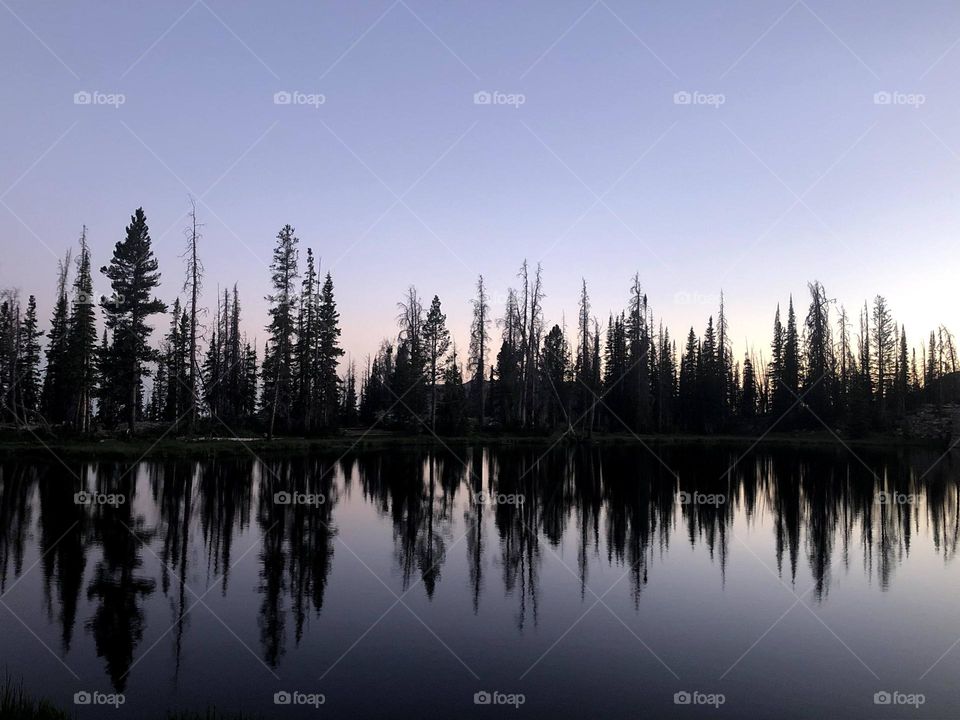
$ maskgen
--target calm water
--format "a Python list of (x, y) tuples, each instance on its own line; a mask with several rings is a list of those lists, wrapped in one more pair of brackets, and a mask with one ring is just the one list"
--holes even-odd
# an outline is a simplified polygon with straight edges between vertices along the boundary
[[(956, 717), (960, 715), (960, 570), (955, 556), (960, 535), (960, 460), (931, 451), (757, 450), (738, 460), (740, 450), (691, 446), (653, 448), (543, 449), (366, 452), (342, 457), (119, 463), (6, 462), (0, 465), (0, 662), (29, 689), (87, 717), (150, 718), (168, 708), (241, 710), (269, 717), (790, 717)], [(77, 692), (123, 694), (123, 706), (73, 705)], [(288, 706), (274, 705), (276, 692), (299, 693)], [(891, 692), (891, 706), (874, 704), (877, 692)], [(491, 705), (474, 704), (481, 692), (494, 693)]]

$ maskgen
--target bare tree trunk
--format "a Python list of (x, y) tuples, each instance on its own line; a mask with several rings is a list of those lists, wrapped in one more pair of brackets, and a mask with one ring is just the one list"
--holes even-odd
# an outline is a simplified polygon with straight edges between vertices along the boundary
[[(139, 380), (139, 364), (136, 349), (134, 346), (131, 350), (132, 370), (130, 394), (129, 402), (130, 402), (128, 421), (128, 428), (131, 435), (133, 435), (135, 431), (136, 414)], [(131, 334), (136, 326), (136, 317), (131, 318)]]
[(189, 423), (191, 432), (195, 430), (197, 415), (197, 318), (197, 307), (200, 277), (200, 268), (197, 254), (198, 228), (196, 213), (196, 201), (191, 197), (191, 209), (190, 213), (191, 223), (189, 230), (189, 273), (188, 282), (190, 286), (191, 297), (190, 302), (190, 356), (189, 361), (190, 413), (190, 419)]

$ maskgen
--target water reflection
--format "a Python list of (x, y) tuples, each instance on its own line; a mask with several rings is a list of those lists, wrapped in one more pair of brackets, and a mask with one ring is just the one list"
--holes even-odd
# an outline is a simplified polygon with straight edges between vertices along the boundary
[[(175, 675), (195, 617), (196, 592), (252, 594), (244, 605), (258, 628), (260, 657), (271, 669), (282, 666), (286, 654), (308, 638), (312, 619), (321, 617), (335, 559), (354, 554), (338, 542), (341, 507), (368, 506), (392, 532), (392, 557), (403, 592), (422, 593), (431, 602), (444, 582), (466, 582), (474, 614), (482, 614), (485, 595), (499, 592), (512, 601), (516, 630), (538, 623), (543, 563), (565, 540), (577, 549), (573, 567), (584, 599), (591, 573), (604, 566), (619, 568), (636, 608), (648, 583), (656, 582), (656, 560), (678, 542), (706, 552), (725, 584), (728, 558), (738, 550), (735, 525), (768, 525), (779, 576), (792, 586), (803, 569), (813, 578), (812, 597), (823, 603), (837, 567), (850, 571), (851, 557), (863, 558), (861, 571), (883, 592), (896, 583), (896, 571), (920, 536), (947, 562), (955, 557), (960, 536), (957, 459), (918, 449), (889, 453), (815, 449), (762, 450), (740, 457), (736, 448), (666, 446), (654, 448), (558, 448), (546, 454), (523, 448), (363, 452), (341, 457), (304, 456), (261, 462), (255, 459), (173, 460), (138, 464), (5, 461), (0, 464), (0, 593), (31, 568), (27, 558), (36, 557), (47, 621), (59, 625), (62, 655), (68, 654), (81, 626), (116, 691), (123, 692), (141, 654), (148, 622), (173, 651)], [(258, 565), (255, 587), (231, 586), (231, 573), (243, 557), (236, 542), (245, 532), (255, 536), (256, 545), (243, 544)], [(99, 495), (123, 496), (124, 502), (76, 504), (73, 494), (82, 488)], [(454, 556), (464, 569), (462, 580), (449, 580), (443, 572)], [(158, 592), (169, 610), (162, 616), (146, 609)]]

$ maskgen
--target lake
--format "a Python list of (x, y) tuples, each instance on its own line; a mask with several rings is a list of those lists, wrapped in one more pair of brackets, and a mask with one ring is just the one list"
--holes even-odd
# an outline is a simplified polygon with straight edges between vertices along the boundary
[(345, 454), (128, 462), (60, 461), (56, 458), (6, 459), (0, 467), (0, 664), (28, 690), (86, 718), (160, 718), (167, 709), (241, 711), (268, 717), (611, 717), (944, 718), (960, 715), (960, 575), (956, 555), (960, 538), (960, 458), (925, 449), (687, 445), (393, 449)]

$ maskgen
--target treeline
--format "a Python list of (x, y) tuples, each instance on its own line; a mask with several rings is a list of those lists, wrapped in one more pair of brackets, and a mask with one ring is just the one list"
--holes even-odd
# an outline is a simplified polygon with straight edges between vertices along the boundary
[(805, 317), (799, 320), (791, 296), (784, 317), (777, 305), (769, 360), (751, 350), (738, 356), (733, 350), (723, 298), (700, 336), (692, 326), (679, 345), (662, 322), (657, 322), (638, 277), (634, 277), (624, 309), (608, 315), (605, 327), (593, 316), (586, 282), (582, 284), (575, 332), (555, 323), (548, 331), (541, 306), (544, 295), (541, 267), (531, 274), (525, 262), (518, 273), (519, 289), (508, 289), (505, 306), (495, 323), (499, 330), (499, 349), (493, 357), (492, 317), (482, 276), (477, 284), (464, 391), (455, 349), (443, 360), (446, 334), (437, 354), (434, 325), (444, 326), (437, 297), (425, 315), (414, 287), (401, 305), (401, 332), (396, 342), (385, 341), (364, 376), (359, 415), (366, 424), (385, 417), (390, 422), (413, 427), (439, 415), (441, 431), (461, 430), (469, 417), (483, 425), (512, 430), (550, 431), (559, 427), (585, 436), (592, 432), (687, 433), (755, 432), (774, 427), (783, 430), (836, 428), (855, 433), (902, 429), (909, 413), (925, 402), (937, 406), (960, 399), (954, 336), (940, 325), (918, 349), (908, 346), (905, 327), (896, 324), (883, 295), (861, 308), (855, 329), (847, 311), (829, 298), (820, 282), (809, 283), (809, 302)]
[[(270, 266), (269, 322), (263, 351), (241, 331), (241, 302), (237, 285), (218, 293), (212, 314), (201, 306), (203, 267), (199, 257), (200, 227), (192, 206), (186, 234), (184, 296), (169, 306), (154, 295), (161, 279), (143, 209), (137, 209), (101, 274), (110, 282), (110, 295), (94, 296), (92, 261), (84, 227), (75, 260), (69, 252), (58, 265), (55, 303), (47, 332), (39, 329), (34, 295), (23, 306), (16, 291), (5, 291), (0, 299), (0, 390), (4, 422), (23, 427), (69, 428), (80, 433), (124, 427), (132, 433), (143, 420), (164, 423), (178, 432), (231, 433), (243, 428), (267, 434), (321, 434), (358, 425), (454, 434), (474, 429), (537, 432), (717, 433), (829, 427), (856, 433), (904, 428), (908, 415), (923, 403), (938, 407), (960, 398), (954, 337), (943, 325), (917, 345), (908, 344), (905, 327), (896, 323), (883, 295), (864, 305), (853, 319), (817, 282), (810, 283), (805, 315), (799, 318), (792, 296), (774, 314), (769, 360), (754, 350), (734, 351), (723, 299), (699, 336), (693, 327), (678, 341), (656, 317), (636, 275), (624, 307), (601, 322), (593, 313), (586, 283), (582, 284), (575, 328), (545, 322), (543, 272), (523, 264), (501, 310), (492, 310), (483, 277), (478, 279), (472, 305), (469, 348), (461, 354), (453, 343), (439, 296), (426, 303), (412, 286), (397, 305), (398, 334), (384, 340), (359, 377), (352, 362), (341, 368), (340, 323), (331, 274), (321, 275), (310, 247), (301, 270), (299, 240), (290, 224), (278, 232)], [(156, 345), (151, 344), (153, 317), (168, 314), (169, 329)], [(103, 331), (98, 337), (98, 307)]]

